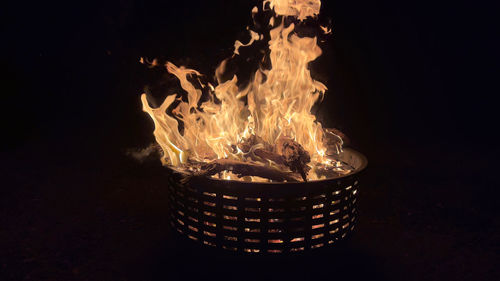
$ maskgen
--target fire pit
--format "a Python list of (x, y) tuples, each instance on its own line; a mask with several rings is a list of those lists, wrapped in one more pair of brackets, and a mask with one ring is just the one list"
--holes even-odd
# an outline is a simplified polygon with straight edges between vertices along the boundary
[[(311, 76), (310, 64), (322, 54), (318, 37), (332, 33), (329, 26), (316, 25), (317, 37), (301, 30), (317, 18), (321, 5), (321, 0), (264, 0), (261, 7), (254, 7), (251, 12), (256, 26), (248, 27), (250, 39), (247, 43), (235, 42), (232, 56), (223, 60), (215, 70), (215, 81), (208, 81), (206, 76), (195, 70), (166, 61), (164, 65), (168, 73), (176, 77), (183, 92), (168, 95), (159, 106), (157, 102), (151, 102), (145, 92), (141, 97), (143, 109), (152, 119), (155, 127), (154, 134), (162, 163), (169, 170), (170, 202), (173, 227), (184, 236), (207, 246), (238, 252), (259, 253), (276, 253), (303, 252), (333, 244), (353, 230), (356, 217), (356, 197), (358, 189), (358, 173), (365, 168), (367, 161), (361, 154), (351, 149), (343, 149), (348, 140), (339, 129), (325, 129), (312, 112), (314, 105), (322, 100), (327, 89), (325, 85)], [(257, 41), (266, 41), (268, 48), (253, 55), (259, 57), (259, 66), (248, 83), (238, 83), (238, 77), (229, 69), (233, 60), (240, 55), (240, 48), (247, 48)], [(160, 65), (156, 59), (151, 61), (141, 58), (141, 62), (153, 67)], [(259, 18), (265, 22), (256, 23)]]
[(171, 173), (169, 180), (172, 226), (185, 237), (207, 246), (242, 253), (277, 253), (302, 252), (331, 245), (345, 237), (354, 229), (357, 214), (356, 203), (359, 186), (358, 175), (367, 165), (367, 160), (363, 155), (351, 149), (345, 149), (341, 155), (343, 160), (351, 164), (356, 169), (348, 175), (325, 180), (291, 183), (260, 183), (222, 180), (210, 178), (203, 179), (195, 178), (183, 184), (179, 175)]

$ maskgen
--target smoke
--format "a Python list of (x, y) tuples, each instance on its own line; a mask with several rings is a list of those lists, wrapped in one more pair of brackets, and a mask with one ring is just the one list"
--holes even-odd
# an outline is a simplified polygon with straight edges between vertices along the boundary
[(147, 161), (156, 160), (160, 158), (162, 154), (161, 149), (159, 145), (155, 143), (151, 144), (145, 148), (132, 148), (127, 150), (126, 153), (127, 156), (131, 157), (136, 160), (140, 163), (143, 163)]

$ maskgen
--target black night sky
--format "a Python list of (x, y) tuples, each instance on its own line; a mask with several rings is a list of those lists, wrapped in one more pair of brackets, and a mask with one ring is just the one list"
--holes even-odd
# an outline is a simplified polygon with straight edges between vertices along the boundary
[(320, 44), (324, 54), (312, 64), (312, 76), (329, 87), (324, 101), (318, 108), (318, 117), (326, 126), (339, 128), (351, 138), (353, 147), (365, 154), (369, 161), (360, 192), (360, 218), (357, 232), (339, 248), (305, 257), (290, 257), (267, 260), (228, 257), (222, 254), (206, 253), (174, 239), (168, 223), (167, 191), (159, 161), (140, 164), (126, 155), (128, 149), (146, 146), (153, 141), (151, 120), (141, 110), (139, 96), (147, 85), (153, 91), (153, 99), (160, 101), (168, 92), (166, 85), (175, 85), (175, 80), (162, 69), (150, 69), (139, 63), (139, 57), (158, 58), (197, 69), (210, 77), (221, 60), (231, 55), (234, 41), (249, 39), (245, 27), (251, 24), (250, 9), (261, 2), (254, 0), (222, 1), (157, 1), (113, 0), (100, 3), (85, 1), (23, 2), (4, 4), (0, 7), (2, 116), (2, 159), (3, 183), (0, 188), (0, 280), (173, 280), (226, 279), (247, 280), (294, 279), (417, 280), (499, 280), (499, 223), (497, 210), (498, 180), (495, 167), (500, 146), (494, 137), (496, 130), (498, 55), (498, 31), (493, 27), (497, 17), (493, 8), (471, 1), (345, 1), (323, 0), (320, 21), (332, 23), (333, 34)]

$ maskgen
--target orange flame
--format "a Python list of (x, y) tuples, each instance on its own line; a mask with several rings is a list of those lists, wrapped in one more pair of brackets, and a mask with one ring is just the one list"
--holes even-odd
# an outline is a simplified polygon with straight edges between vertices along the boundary
[[(187, 163), (188, 159), (203, 162), (224, 158), (242, 159), (242, 152), (235, 145), (254, 134), (268, 143), (274, 144), (280, 136), (287, 136), (300, 143), (311, 156), (311, 167), (320, 164), (335, 165), (326, 156), (327, 148), (324, 129), (311, 112), (313, 105), (320, 99), (327, 89), (325, 85), (310, 76), (309, 63), (319, 57), (322, 51), (317, 44), (317, 37), (300, 37), (294, 32), (295, 24), (286, 25), (282, 22), (274, 27), (280, 16), (293, 16), (300, 20), (316, 16), (319, 12), (321, 4), (320, 0), (264, 0), (264, 7), (267, 3), (277, 14), (270, 20), (271, 29), (269, 42), (271, 69), (259, 69), (255, 74), (253, 79), (245, 89), (241, 90), (237, 85), (238, 79), (235, 75), (231, 80), (221, 82), (227, 60), (223, 61), (216, 70), (216, 76), (219, 84), (214, 87), (208, 83), (210, 91), (208, 100), (199, 104), (203, 92), (190, 82), (190, 78), (200, 76), (200, 72), (166, 62), (167, 71), (177, 77), (183, 90), (187, 92), (187, 102), (176, 95), (169, 95), (159, 108), (151, 108), (144, 93), (141, 97), (144, 111), (150, 115), (155, 125), (154, 133), (156, 140), (165, 153), (162, 159), (164, 165), (180, 166)], [(246, 44), (236, 41), (234, 55), (239, 55), (238, 48), (250, 45), (255, 41), (262, 40), (263, 36), (249, 29), (251, 37), (250, 42)], [(179, 102), (170, 116), (166, 111), (174, 102)], [(318, 179), (314, 173), (310, 173), (309, 179)], [(224, 178), (233, 179), (229, 173), (225, 173)], [(179, 121), (183, 124), (182, 133), (179, 129)], [(251, 13), (257, 12), (255, 7)]]
[(321, 6), (321, 0), (264, 0), (263, 4), (264, 6), (269, 3), (270, 8), (274, 10), (277, 15), (288, 16), (294, 16), (300, 20), (304, 20), (308, 17), (313, 17), (319, 14)]

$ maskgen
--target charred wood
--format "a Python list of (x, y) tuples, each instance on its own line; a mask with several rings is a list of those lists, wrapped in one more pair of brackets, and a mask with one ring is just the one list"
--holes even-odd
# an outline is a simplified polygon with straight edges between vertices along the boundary
[(278, 139), (275, 148), (276, 152), (283, 157), (285, 161), (285, 165), (289, 167), (291, 171), (300, 173), (301, 176), (304, 181), (307, 181), (307, 175), (310, 169), (310, 168), (307, 164), (311, 161), (310, 156), (308, 152), (297, 142), (290, 138), (286, 137), (282, 137)]
[(282, 171), (272, 167), (264, 166), (260, 164), (252, 162), (245, 162), (237, 160), (227, 159), (219, 159), (211, 162), (202, 164), (199, 172), (194, 172), (193, 175), (200, 177), (209, 177), (213, 175), (221, 173), (224, 171), (229, 171), (241, 177), (250, 176), (256, 176), (275, 181), (281, 181), (296, 182), (300, 180), (300, 176), (297, 174), (292, 172)]

